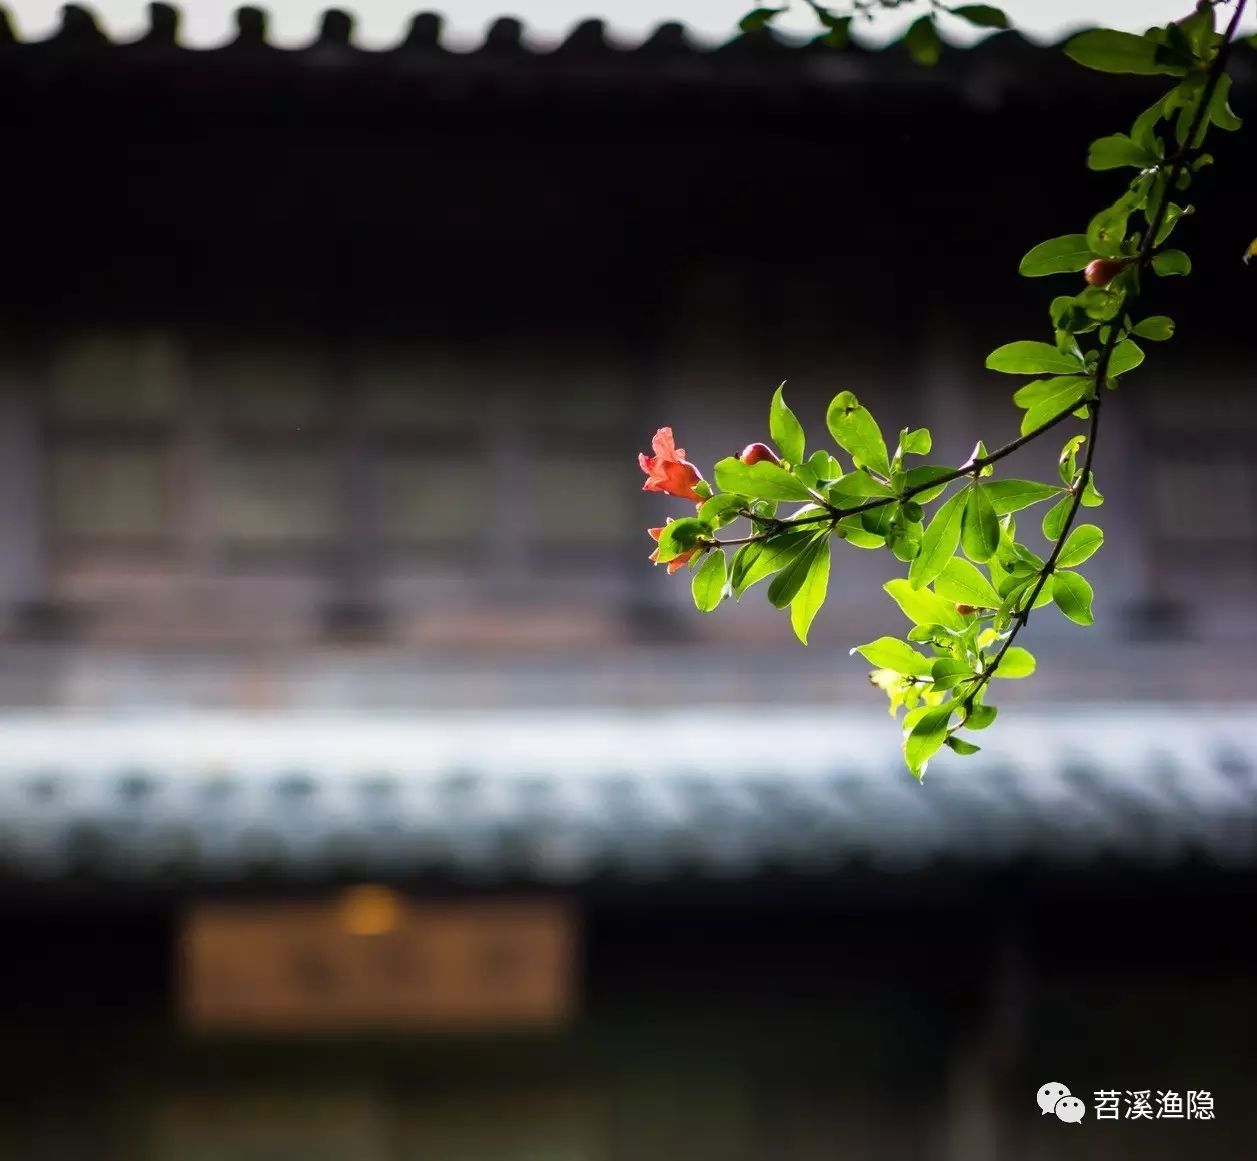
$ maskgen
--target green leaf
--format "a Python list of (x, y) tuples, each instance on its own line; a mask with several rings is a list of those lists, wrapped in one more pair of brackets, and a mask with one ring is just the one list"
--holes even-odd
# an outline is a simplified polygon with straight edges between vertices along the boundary
[(888, 636), (884, 636), (863, 645), (857, 646), (850, 651), (853, 654), (858, 652), (875, 667), (889, 669), (901, 674), (915, 676), (929, 676), (931, 672), (931, 661), (900, 639)]
[(767, 595), (770, 602), (775, 608), (784, 608), (789, 605), (804, 583), (813, 558), (819, 549), (819, 545), (827, 540), (828, 533), (817, 534), (814, 530), (810, 533), (811, 539), (782, 569), (770, 584)]
[(910, 620), (919, 625), (938, 624), (958, 631), (964, 629), (967, 619), (955, 611), (954, 602), (947, 601), (928, 589), (914, 589), (906, 579), (897, 578), (885, 583), (883, 587)]
[(971, 560), (982, 562), (989, 560), (998, 547), (1000, 536), (998, 517), (990, 499), (985, 492), (985, 485), (976, 482), (967, 489), (967, 497), (961, 522), (961, 539), (965, 553)]
[(840, 478), (843, 474), (842, 468), (837, 459), (824, 450), (818, 450), (808, 458), (807, 465), (815, 475), (818, 481), (826, 481), (831, 482)]
[(1082, 370), (1082, 362), (1077, 357), (1063, 353), (1056, 347), (1046, 343), (1033, 341), (1017, 341), (1000, 346), (988, 356), (985, 364), (988, 369), (1005, 373), (1024, 374), (1053, 374), (1068, 375)]
[(904, 752), (905, 760), (912, 774), (919, 779), (923, 777), (928, 761), (944, 744), (954, 703), (949, 703), (941, 706), (930, 708), (916, 720), (904, 742)]
[(965, 662), (948, 657), (941, 657), (934, 661), (931, 668), (931, 678), (936, 689), (941, 690), (950, 689), (976, 676), (971, 666)]
[(1176, 249), (1162, 250), (1154, 255), (1151, 262), (1152, 269), (1160, 276), (1187, 275), (1191, 270), (1191, 260), (1185, 252)]
[(1004, 12), (998, 8), (983, 4), (972, 4), (961, 6), (950, 10), (951, 14), (959, 17), (978, 27), (1000, 29), (1006, 29), (1010, 27), (1008, 19)]
[(1029, 408), (1065, 394), (1084, 377), (1080, 375), (1071, 375), (1032, 380), (1014, 392), (1013, 401), (1018, 407)]
[(911, 431), (906, 429), (900, 434), (899, 449), (902, 454), (927, 455), (932, 449), (932, 437), (930, 431), (926, 428), (919, 428)]
[(1182, 207), (1170, 202), (1155, 239), (1155, 243), (1158, 247), (1168, 238), (1180, 219), (1195, 212), (1192, 206)]
[(903, 37), (903, 42), (913, 60), (918, 64), (928, 66), (935, 64), (940, 59), (943, 47), (931, 16), (922, 16), (912, 24)]
[(719, 527), (736, 519), (739, 511), (749, 503), (747, 497), (734, 493), (725, 492), (714, 495), (702, 504), (697, 513), (697, 518), (715, 527)]
[(1170, 339), (1174, 333), (1174, 321), (1167, 316), (1150, 316), (1137, 323), (1132, 330), (1132, 334), (1150, 341), (1164, 341)]
[(805, 548), (815, 535), (814, 529), (788, 529), (764, 541), (747, 545), (735, 556), (731, 576), (733, 591), (739, 596), (754, 584), (785, 567)]
[(1144, 359), (1144, 353), (1140, 347), (1129, 338), (1118, 343), (1114, 348), (1110, 357), (1107, 369), (1108, 376), (1114, 378), (1123, 374), (1142, 363)]
[(958, 604), (965, 604), (978, 608), (997, 608), (1000, 603), (1000, 597), (991, 583), (972, 563), (959, 556), (953, 556), (935, 580), (933, 589), (937, 595)]
[(1097, 255), (1108, 258), (1116, 258), (1122, 256), (1122, 244), (1126, 236), (1131, 209), (1130, 204), (1123, 198), (1113, 205), (1100, 211), (1090, 220), (1086, 236), (1089, 244)]
[(1072, 38), (1065, 46), (1064, 51), (1067, 56), (1086, 67), (1105, 72), (1142, 75), (1182, 75), (1186, 67), (1175, 63), (1164, 63), (1158, 59), (1158, 45), (1153, 40), (1129, 33), (1103, 29), (1097, 29), (1084, 32)]
[(945, 738), (945, 744), (952, 750), (958, 754), (964, 756), (971, 755), (980, 751), (981, 747), (951, 734)]
[(1095, 140), (1091, 143), (1087, 164), (1090, 169), (1100, 171), (1130, 166), (1142, 169), (1155, 165), (1159, 159), (1149, 150), (1140, 145), (1124, 134), (1115, 134)]
[(1083, 488), (1080, 504), (1084, 507), (1097, 507), (1103, 504), (1104, 500), (1103, 496), (1095, 485), (1094, 478), (1094, 473), (1090, 473)]
[(1019, 274), (1028, 277), (1040, 277), (1060, 273), (1071, 273), (1083, 270), (1095, 256), (1084, 234), (1070, 234), (1048, 240), (1034, 247), (1024, 256), (1019, 265)]
[(727, 576), (725, 554), (719, 550), (714, 550), (706, 554), (701, 564), (692, 577), (692, 593), (695, 604), (700, 612), (712, 612), (720, 605), (725, 592)]
[(1091, 625), (1094, 620), (1092, 609), (1093, 593), (1091, 585), (1081, 576), (1072, 572), (1056, 572), (1054, 576), (1053, 597), (1058, 607), (1067, 618), (1081, 625)]
[(897, 520), (898, 505), (892, 504), (885, 504), (862, 512), (858, 515), (861, 525), (867, 532), (880, 536), (884, 539), (891, 535)]
[(984, 485), (987, 496), (998, 515), (1004, 515), (1018, 511), (1060, 494), (1060, 488), (1033, 480), (1015, 479), (993, 480)]
[(664, 528), (659, 537), (657, 548), (657, 563), (666, 563), (695, 547), (700, 537), (709, 535), (711, 531), (710, 526), (703, 521), (692, 517), (688, 517), (671, 521)]
[(1036, 661), (1034, 657), (1027, 649), (1016, 646), (1010, 646), (1005, 652), (997, 668), (993, 673), (994, 677), (1006, 679), (1018, 679), (1027, 677), (1033, 674), (1036, 668)]
[(941, 505), (923, 533), (919, 551), (910, 564), (908, 578), (912, 588), (919, 589), (930, 582), (942, 571), (948, 560), (953, 556), (960, 541), (966, 491), (962, 490), (957, 492)]
[(1167, 93), (1137, 117), (1132, 127), (1131, 135), (1134, 140), (1150, 149), (1160, 148), (1160, 140), (1156, 133), (1157, 125), (1168, 115), (1170, 94)]
[(1086, 441), (1086, 437), (1082, 435), (1075, 435), (1065, 442), (1059, 455), (1058, 462), (1059, 476), (1063, 484), (1067, 487), (1071, 486), (1077, 469), (1077, 452)]
[(1125, 299), (1125, 293), (1113, 289), (1113, 284), (1105, 287), (1089, 287), (1078, 295), (1076, 299), (1089, 319), (1101, 322), (1110, 321), (1120, 313)]
[(839, 507), (855, 506), (863, 500), (870, 498), (892, 497), (896, 494), (891, 488), (870, 476), (866, 471), (855, 471), (842, 476), (833, 483), (828, 492), (829, 501)]
[(884, 536), (870, 532), (863, 526), (863, 519), (868, 513), (845, 517), (837, 522), (836, 529), (838, 535), (853, 547), (865, 549), (877, 549), (883, 547), (885, 540)]
[(963, 723), (965, 728), (977, 730), (988, 728), (994, 721), (998, 712), (996, 707), (988, 705), (974, 705), (969, 712)]
[(798, 639), (807, 646), (810, 626), (817, 612), (825, 601), (831, 564), (830, 539), (826, 533), (799, 558), (808, 558), (806, 574), (791, 602), (791, 624)]
[(910, 492), (915, 500), (923, 504), (937, 498), (947, 486), (945, 482), (932, 487), (933, 482), (939, 480), (948, 481), (955, 478), (954, 468), (940, 465), (924, 465), (910, 469), (903, 474), (903, 488), (905, 492)]
[(909, 563), (919, 554), (922, 531), (920, 524), (912, 524), (901, 530), (892, 531), (889, 541), (889, 546), (896, 558), (902, 562)]
[(1044, 426), (1063, 412), (1069, 411), (1091, 394), (1092, 384), (1088, 378), (1076, 378), (1059, 380), (1060, 385), (1053, 394), (1041, 400), (1027, 410), (1023, 417), (1020, 430), (1023, 436)]
[(784, 383), (775, 392), (771, 403), (769, 425), (771, 437), (784, 459), (793, 464), (798, 464), (803, 461), (805, 449), (805, 435), (802, 427), (794, 413), (786, 404), (783, 397)]
[(1224, 71), (1219, 78), (1209, 104), (1208, 115), (1213, 124), (1225, 131), (1235, 131), (1242, 127), (1243, 121), (1231, 109), (1229, 103), (1229, 94), (1232, 78)]
[(1072, 497), (1066, 495), (1045, 514), (1042, 524), (1042, 533), (1046, 540), (1054, 542), (1060, 537), (1065, 522), (1073, 502)]
[(827, 411), (827, 426), (836, 443), (850, 454), (857, 467), (867, 467), (884, 476), (890, 476), (889, 460), (884, 440), (876, 422), (869, 411), (860, 404), (856, 396), (851, 391), (842, 391), (832, 400)]
[(785, 7), (779, 8), (760, 7), (746, 14), (739, 22), (739, 28), (744, 33), (753, 33), (763, 30), (775, 16), (785, 11)]
[(722, 490), (766, 500), (805, 501), (813, 499), (806, 486), (783, 467), (765, 460), (749, 465), (732, 455), (716, 463), (714, 471), (717, 484)]
[(1090, 524), (1084, 524), (1073, 528), (1061, 549), (1057, 562), (1059, 567), (1075, 567), (1091, 557), (1104, 543), (1104, 532), (1097, 526)]

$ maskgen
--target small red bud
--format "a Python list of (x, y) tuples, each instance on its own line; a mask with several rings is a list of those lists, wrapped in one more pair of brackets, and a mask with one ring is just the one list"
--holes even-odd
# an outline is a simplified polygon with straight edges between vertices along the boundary
[(1088, 285), (1098, 287), (1106, 286), (1121, 273), (1130, 262), (1130, 258), (1115, 259), (1097, 258), (1087, 265), (1084, 274), (1085, 280)]
[(976, 607), (968, 604), (958, 603), (955, 607), (955, 611), (961, 615), (967, 615), (975, 613), (977, 611)]
[(763, 461), (768, 461), (776, 464), (780, 464), (780, 459), (772, 449), (762, 442), (756, 442), (748, 445), (743, 449), (738, 458), (745, 464), (750, 465)]

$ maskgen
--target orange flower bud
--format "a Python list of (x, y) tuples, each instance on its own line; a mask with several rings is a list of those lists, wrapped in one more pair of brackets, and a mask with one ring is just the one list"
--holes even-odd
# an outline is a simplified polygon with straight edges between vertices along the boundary
[(1100, 287), (1106, 286), (1116, 278), (1133, 259), (1127, 258), (1114, 259), (1096, 258), (1085, 269), (1084, 276), (1086, 283), (1091, 286)]
[[(666, 562), (668, 571), (670, 575), (686, 565), (699, 549), (695, 547)], [(666, 526), (648, 528), (648, 534), (657, 542)], [(655, 563), (659, 563), (657, 549), (650, 554), (649, 559)]]
[(764, 461), (780, 464), (780, 460), (776, 453), (763, 442), (755, 442), (746, 446), (738, 457), (744, 464), (751, 465)]

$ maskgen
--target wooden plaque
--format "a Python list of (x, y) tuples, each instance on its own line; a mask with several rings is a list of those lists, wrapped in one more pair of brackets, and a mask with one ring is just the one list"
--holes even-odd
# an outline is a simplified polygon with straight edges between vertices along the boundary
[(184, 1020), (194, 1028), (251, 1031), (499, 1027), (545, 1027), (563, 1022), (572, 1012), (577, 936), (572, 909), (554, 901), (416, 903), (381, 888), (360, 888), (360, 894), (322, 902), (206, 903), (194, 906), (184, 918), (180, 946), (180, 1001)]

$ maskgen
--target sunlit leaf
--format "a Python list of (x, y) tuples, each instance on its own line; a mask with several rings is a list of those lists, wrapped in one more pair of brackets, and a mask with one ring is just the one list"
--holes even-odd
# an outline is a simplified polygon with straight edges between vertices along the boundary
[(991, 583), (972, 563), (959, 556), (952, 556), (934, 582), (934, 592), (947, 600), (977, 608), (996, 608), (1000, 603), (1000, 597)]
[(823, 534), (803, 556), (808, 560), (806, 573), (790, 604), (792, 628), (802, 644), (807, 645), (810, 626), (817, 612), (825, 601), (831, 565), (830, 537)]
[(884, 440), (877, 424), (870, 413), (851, 391), (842, 391), (832, 400), (827, 411), (827, 426), (836, 443), (851, 455), (857, 467), (867, 467), (887, 477), (890, 472), (889, 459)]
[(1089, 168), (1100, 171), (1130, 166), (1144, 168), (1156, 164), (1158, 160), (1155, 154), (1123, 134), (1115, 134), (1097, 139), (1091, 143), (1087, 163)]
[(1047, 374), (1068, 375), (1082, 370), (1082, 362), (1078, 358), (1061, 352), (1057, 347), (1042, 342), (1022, 340), (1005, 344), (989, 354), (985, 364), (988, 369), (1006, 373), (1023, 374)]
[(993, 674), (994, 677), (1006, 679), (1018, 679), (1027, 677), (1033, 674), (1036, 668), (1036, 661), (1033, 655), (1026, 649), (1019, 646), (1010, 646), (1005, 652)]
[(761, 499), (803, 502), (812, 499), (811, 494), (805, 485), (780, 465), (765, 460), (752, 464), (746, 464), (734, 455), (717, 462), (714, 469), (717, 485), (723, 490)]
[(770, 435), (783, 457), (792, 464), (798, 464), (803, 461), (805, 449), (805, 435), (802, 427), (794, 413), (786, 404), (783, 397), (784, 383), (775, 391), (770, 408)]
[(999, 525), (996, 512), (985, 491), (985, 485), (976, 482), (967, 489), (961, 527), (961, 538), (965, 553), (971, 560), (982, 562), (990, 559), (999, 544)]
[(904, 757), (910, 771), (919, 779), (923, 777), (929, 760), (944, 744), (952, 711), (952, 704), (930, 708), (916, 720), (904, 741)]
[(1095, 256), (1084, 234), (1070, 234), (1048, 240), (1034, 247), (1023, 257), (1019, 266), (1019, 273), (1027, 277), (1040, 277), (1060, 273), (1071, 273), (1083, 270)]
[(692, 578), (691, 587), (696, 607), (702, 612), (711, 612), (720, 605), (725, 591), (727, 578), (725, 553), (718, 550), (708, 552)]
[(914, 589), (919, 589), (933, 580), (943, 569), (946, 563), (955, 553), (960, 541), (965, 495), (963, 490), (953, 495), (941, 505), (923, 533), (919, 551), (909, 566), (909, 582)]
[(916, 676), (929, 676), (931, 671), (931, 660), (900, 639), (888, 636), (883, 636), (871, 642), (852, 648), (851, 653), (859, 653), (874, 666), (891, 669), (898, 673)]
[(897, 578), (883, 584), (884, 589), (896, 602), (907, 617), (918, 625), (939, 624), (951, 629), (962, 630), (967, 619), (955, 611), (955, 603), (946, 600), (929, 589), (913, 589), (906, 579)]
[(1072, 529), (1062, 548), (1056, 563), (1062, 567), (1075, 567), (1090, 558), (1104, 543), (1104, 532), (1097, 526), (1092, 524), (1083, 524)]
[(1091, 585), (1077, 573), (1069, 572), (1059, 572), (1054, 575), (1053, 598), (1058, 607), (1067, 618), (1081, 625), (1091, 625), (1095, 619), (1092, 611), (1093, 591)]
[(1054, 486), (1036, 481), (1020, 479), (992, 480), (983, 487), (998, 516), (1012, 513), (1051, 498), (1060, 494), (1060, 489)]

